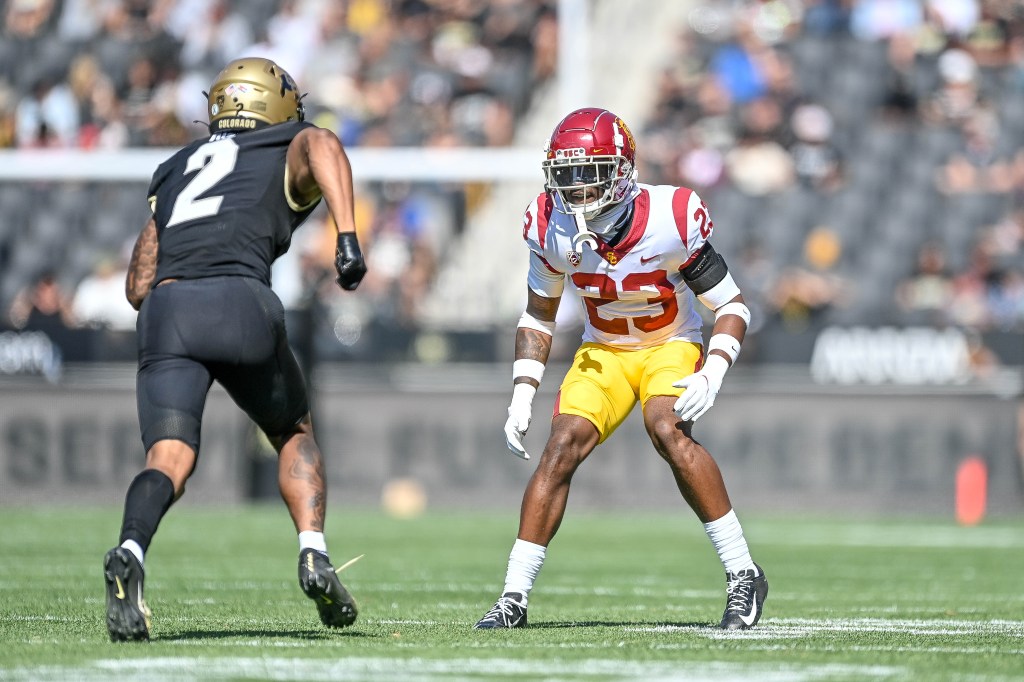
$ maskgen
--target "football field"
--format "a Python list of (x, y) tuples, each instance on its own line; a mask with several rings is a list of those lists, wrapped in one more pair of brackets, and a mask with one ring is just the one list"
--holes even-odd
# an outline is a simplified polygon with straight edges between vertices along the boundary
[(528, 629), (478, 632), (470, 628), (498, 596), (517, 522), (517, 510), (432, 513), (410, 521), (335, 506), (328, 518), (328, 540), (336, 566), (361, 553), (366, 555), (341, 575), (362, 609), (354, 628), (325, 631), (296, 580), (297, 544), (283, 505), (222, 509), (176, 508), (168, 515), (147, 558), (147, 600), (154, 613), (151, 643), (112, 644), (105, 631), (101, 562), (119, 530), (120, 509), (0, 510), (0, 680), (56, 680), (172, 682), (182, 680), (422, 681), (545, 680), (732, 680), (744, 682), (792, 680), (1024, 680), (1024, 518), (964, 528), (943, 520), (884, 519), (873, 521), (741, 515), (755, 558), (765, 569), (771, 586), (760, 626), (749, 632), (725, 633), (715, 628), (724, 606), (724, 574), (699, 524), (690, 512), (632, 515), (570, 511), (531, 597)]

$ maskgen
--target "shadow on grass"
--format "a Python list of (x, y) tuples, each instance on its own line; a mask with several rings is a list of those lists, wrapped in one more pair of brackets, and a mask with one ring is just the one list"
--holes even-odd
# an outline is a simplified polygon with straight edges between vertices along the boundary
[(630, 627), (648, 629), (660, 628), (675, 629), (703, 630), (714, 628), (714, 624), (706, 622), (655, 622), (633, 621), (552, 621), (548, 622), (531, 622), (526, 629), (557, 629), (599, 627)]
[(283, 638), (313, 641), (331, 640), (338, 638), (361, 638), (378, 636), (350, 629), (342, 630), (195, 630), (191, 630), (174, 634), (161, 635), (152, 638), (154, 642), (169, 641), (188, 641), (259, 637), (260, 638)]

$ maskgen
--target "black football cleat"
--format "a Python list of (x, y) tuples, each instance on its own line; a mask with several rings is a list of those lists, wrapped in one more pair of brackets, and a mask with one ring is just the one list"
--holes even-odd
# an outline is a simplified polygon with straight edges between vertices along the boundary
[(768, 591), (768, 583), (762, 569), (755, 562), (755, 568), (726, 574), (727, 586), (727, 604), (719, 628), (727, 630), (744, 630), (754, 627), (762, 615), (762, 607)]
[(151, 613), (143, 598), (144, 568), (133, 553), (123, 547), (115, 547), (106, 554), (104, 560), (104, 575), (106, 590), (106, 623), (111, 641), (149, 641), (149, 634)]
[(341, 628), (351, 625), (356, 619), (358, 611), (355, 601), (340, 581), (334, 568), (325, 554), (312, 549), (305, 549), (300, 552), (298, 573), (300, 585), (305, 595), (314, 601), (323, 624), (328, 627)]
[(509, 592), (502, 595), (491, 609), (474, 625), (474, 629), (520, 628), (527, 626), (527, 609), (523, 602), (523, 595), (515, 592)]

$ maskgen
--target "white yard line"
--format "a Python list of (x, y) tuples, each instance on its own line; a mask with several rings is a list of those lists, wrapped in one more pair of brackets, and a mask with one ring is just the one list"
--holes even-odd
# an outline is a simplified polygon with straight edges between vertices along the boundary
[(859, 547), (1018, 549), (1024, 548), (1024, 539), (1019, 528), (998, 528), (946, 526), (894, 525), (876, 523), (831, 525), (816, 525), (812, 523), (794, 528), (791, 524), (776, 528), (769, 522), (751, 524), (748, 534), (759, 542), (785, 546), (836, 546)]
[(53, 666), (0, 670), (0, 682), (29, 682), (74, 679), (78, 682), (106, 682), (111, 679), (126, 678), (138, 682), (175, 682), (185, 679), (201, 682), (228, 679), (288, 680), (301, 679), (307, 682), (355, 682), (400, 679), (404, 682), (477, 682), (490, 676), (506, 678), (511, 674), (554, 682), (574, 680), (641, 680), (655, 682), (684, 679), (699, 679), (711, 682), (813, 682), (828, 680), (880, 680), (907, 673), (900, 667), (845, 665), (840, 664), (764, 666), (716, 662), (591, 660), (565, 662), (526, 660), (515, 658), (400, 659), (367, 657), (351, 657), (328, 661), (291, 658), (227, 658), (175, 657), (131, 660), (100, 660), (78, 667)]
[[(789, 619), (771, 618), (762, 620), (754, 630), (742, 632), (726, 632), (711, 628), (706, 629), (668, 625), (640, 627), (626, 627), (625, 631), (644, 632), (682, 632), (703, 635), (712, 639), (793, 639), (828, 633), (888, 633), (921, 636), (976, 636), (980, 634), (990, 634), (1024, 639), (1024, 621), (992, 620), (985, 621), (963, 620), (891, 619), (866, 618), (858, 619)], [(880, 649), (888, 650), (887, 646)]]

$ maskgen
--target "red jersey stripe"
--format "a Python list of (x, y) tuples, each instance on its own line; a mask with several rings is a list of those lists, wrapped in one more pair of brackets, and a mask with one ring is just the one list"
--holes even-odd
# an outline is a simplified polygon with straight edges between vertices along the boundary
[(685, 248), (688, 244), (688, 221), (687, 208), (692, 190), (685, 187), (678, 187), (673, 195), (672, 202), (672, 209), (677, 229)]
[(538, 241), (541, 247), (544, 248), (547, 229), (553, 205), (547, 193), (543, 193), (538, 196), (537, 202), (538, 212), (537, 220), (538, 236)]

